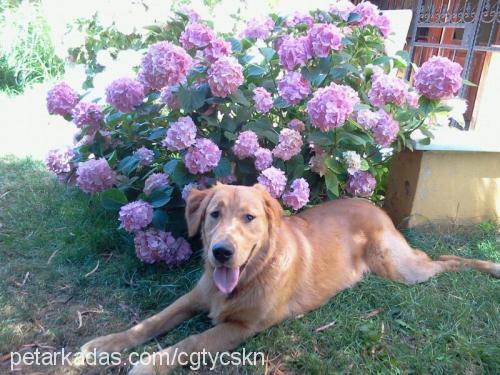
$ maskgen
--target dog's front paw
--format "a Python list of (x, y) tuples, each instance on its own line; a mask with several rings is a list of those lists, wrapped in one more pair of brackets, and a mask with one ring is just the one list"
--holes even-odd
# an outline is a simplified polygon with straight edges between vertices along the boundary
[(104, 336), (98, 337), (88, 342), (81, 347), (81, 351), (84, 355), (91, 354), (111, 353), (116, 352), (120, 352), (128, 347), (128, 340), (126, 336), (122, 333), (117, 333)]

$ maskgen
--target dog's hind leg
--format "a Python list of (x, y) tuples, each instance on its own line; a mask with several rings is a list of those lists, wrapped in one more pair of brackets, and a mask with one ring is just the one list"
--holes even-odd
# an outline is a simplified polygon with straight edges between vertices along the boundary
[(81, 353), (105, 353), (118, 352), (138, 345), (154, 337), (166, 332), (205, 308), (202, 304), (203, 298), (197, 286), (192, 291), (181, 297), (162, 311), (125, 331), (95, 338), (81, 347)]
[(384, 231), (380, 238), (374, 242), (366, 252), (365, 256), (365, 260), (371, 272), (388, 279), (401, 282), (410, 285), (426, 281), (432, 277), (442, 272), (459, 270), (463, 264), (468, 264), (478, 269), (477, 262), (481, 262), (488, 265), (483, 265), (483, 270), (497, 267), (497, 273), (500, 265), (488, 262), (473, 260), (466, 260), (456, 257), (443, 257), (434, 261), (424, 252), (418, 249), (414, 249), (410, 246), (402, 235), (394, 227), (394, 231)]

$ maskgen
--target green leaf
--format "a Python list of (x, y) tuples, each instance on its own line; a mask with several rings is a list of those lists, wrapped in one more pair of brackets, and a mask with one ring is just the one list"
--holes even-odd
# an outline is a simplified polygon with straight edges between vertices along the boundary
[(131, 172), (132, 172), (138, 167), (140, 160), (137, 156), (131, 155), (130, 155), (121, 160), (118, 166), (118, 171), (119, 171), (128, 176)]
[(159, 209), (155, 209), (153, 214), (152, 225), (157, 229), (161, 230), (165, 230), (167, 224), (169, 220), (169, 217), (167, 213), (163, 210)]
[(368, 163), (365, 159), (362, 159), (360, 169), (362, 171), (366, 171), (370, 169), (370, 167)]
[(164, 164), (164, 172), (169, 175), (172, 175), (174, 172), (176, 168), (179, 161), (178, 159), (173, 159)]
[(146, 199), (151, 205), (152, 207), (157, 208), (161, 207), (165, 205), (171, 200), (171, 196), (173, 191), (173, 187), (169, 185), (165, 186), (163, 186), (153, 190)]
[(427, 137), (426, 138), (420, 139), (418, 142), (419, 144), (424, 145), (429, 145), (431, 143), (431, 139)]
[(325, 181), (328, 191), (336, 197), (340, 196), (339, 195), (339, 182), (336, 174), (330, 170), (327, 170), (325, 176)]
[(263, 48), (260, 48), (260, 51), (266, 60), (267, 61), (269, 62), (270, 61), (276, 56), (276, 51), (272, 48), (267, 47)]
[(306, 68), (302, 69), (301, 74), (314, 86), (320, 86), (321, 84), (325, 79), (327, 75), (323, 72), (322, 72), (321, 68), (317, 67), (318, 68), (310, 69), (312, 70)]
[(156, 25), (150, 25), (148, 26), (144, 26), (143, 28), (147, 30), (151, 31), (155, 33), (160, 34), (162, 31), (161, 27), (160, 27)]
[(465, 79), (462, 79), (462, 84), (467, 86), (476, 87), (477, 87), (477, 85), (470, 81)]
[(356, 13), (352, 12), (354, 13), (350, 13), (347, 21), (349, 23), (355, 22), (359, 20), (361, 16), (359, 15), (361, 14)]
[(325, 159), (325, 164), (329, 170), (330, 170), (336, 174), (340, 174), (344, 172), (344, 169), (341, 163), (340, 162), (333, 158), (329, 158)]
[(292, 179), (300, 178), (302, 175), (305, 169), (305, 165), (303, 156), (300, 153), (292, 158), (286, 163), (286, 167), (287, 175)]
[(240, 52), (242, 49), (242, 45), (239, 40), (238, 40), (235, 38), (230, 38), (227, 40), (231, 43), (232, 51), (235, 53)]
[(383, 65), (391, 62), (391, 58), (388, 56), (381, 56), (379, 57), (374, 59), (372, 62), (373, 65)]
[(233, 133), (236, 131), (238, 124), (235, 119), (231, 118), (226, 115), (225, 115), (222, 120), (220, 126), (221, 124), (221, 128), (229, 132)]
[(113, 168), (117, 161), (117, 153), (115, 149), (111, 154), (109, 154), (107, 158), (109, 166)]
[(333, 137), (331, 132), (313, 131), (309, 134), (308, 139), (310, 143), (316, 144), (320, 146), (329, 146), (333, 144)]
[(272, 142), (272, 143), (277, 144), (279, 140), (279, 135), (273, 130), (265, 130), (262, 134), (265, 138)]
[(267, 72), (267, 70), (265, 67), (258, 65), (254, 64), (250, 64), (246, 69), (246, 76), (249, 77), (260, 77), (264, 76)]
[(241, 104), (246, 107), (252, 106), (251, 105), (251, 104), (240, 89), (238, 89), (238, 90), (231, 94), (230, 97), (234, 102)]
[(186, 184), (191, 183), (194, 178), (188, 171), (185, 166), (183, 162), (179, 160), (176, 165), (174, 170), (171, 175), (173, 181), (181, 190)]
[(281, 109), (283, 109), (289, 107), (289, 104), (280, 96), (274, 100), (274, 107)]
[(105, 209), (114, 210), (118, 210), (124, 205), (128, 203), (128, 200), (125, 194), (120, 190), (116, 188), (112, 188), (107, 190), (100, 194), (101, 204)]
[(202, 84), (199, 88), (195, 89), (191, 89), (183, 86), (180, 87), (178, 92), (177, 97), (181, 106), (185, 112), (189, 113), (194, 111), (200, 108), (204, 105), (206, 96), (207, 96), (209, 90), (208, 85)]
[(225, 177), (231, 174), (231, 165), (230, 161), (226, 158), (222, 157), (219, 162), (217, 166), (214, 168), (214, 172), (215, 176), (221, 178), (221, 177)]
[(407, 51), (401, 50), (397, 52), (396, 51), (396, 55), (400, 57), (408, 64), (411, 62), (410, 54)]
[(153, 141), (162, 138), (164, 138), (166, 133), (166, 129), (162, 127), (158, 127), (160, 128), (153, 129), (147, 138), (148, 140)]

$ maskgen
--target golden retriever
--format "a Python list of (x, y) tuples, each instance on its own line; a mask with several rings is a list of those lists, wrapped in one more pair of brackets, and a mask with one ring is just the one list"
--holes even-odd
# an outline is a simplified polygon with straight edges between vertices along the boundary
[(200, 334), (190, 336), (175, 345), (154, 354), (154, 363), (138, 365), (131, 370), (132, 374), (168, 373), (174, 364), (166, 365), (160, 358), (178, 352), (217, 352), (231, 350), (253, 335), (283, 320), (312, 310), (320, 306), (337, 293), (358, 283), (366, 273), (372, 272), (384, 278), (410, 284), (422, 282), (443, 271), (456, 270), (464, 264), (500, 278), (500, 264), (451, 256), (443, 256), (433, 262), (424, 251), (411, 248), (394, 226), (388, 215), (365, 199), (341, 199), (328, 202), (289, 217), (284, 217), (281, 206), (261, 185), (247, 186), (218, 185), (204, 191), (192, 190), (187, 202), (186, 213), (189, 235), (193, 236), (200, 231), (204, 247), (205, 271), (195, 288), (159, 313), (123, 332), (96, 338), (82, 347), (82, 352), (116, 352), (141, 344), (169, 330), (200, 311), (207, 311), (215, 326)]

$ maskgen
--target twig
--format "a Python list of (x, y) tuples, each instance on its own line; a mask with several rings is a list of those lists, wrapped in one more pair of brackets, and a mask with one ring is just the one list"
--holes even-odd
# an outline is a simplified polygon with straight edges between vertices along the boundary
[(363, 320), (369, 319), (377, 315), (383, 311), (384, 310), (381, 306), (380, 308), (375, 309), (362, 316), (361, 319), (365, 319)]
[(314, 331), (316, 332), (320, 332), (332, 327), (336, 324), (336, 321), (333, 321), (325, 325), (319, 327)]
[(54, 251), (50, 256), (47, 261), (47, 264), (51, 264), (50, 263), (54, 257), (59, 251), (61, 249), (58, 249)]
[(93, 274), (97, 271), (99, 267), (100, 262), (99, 259), (95, 267), (91, 271), (84, 275), (84, 277), (87, 277)]

